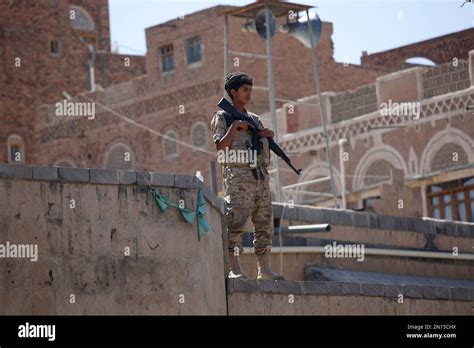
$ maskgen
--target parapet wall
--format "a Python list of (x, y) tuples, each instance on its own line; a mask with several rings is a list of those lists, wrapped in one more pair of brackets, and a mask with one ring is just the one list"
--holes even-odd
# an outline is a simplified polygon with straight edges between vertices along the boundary
[[(327, 91), (322, 93), (322, 98), (328, 124), (332, 124), (354, 119), (360, 116), (367, 115), (380, 111), (384, 104), (414, 102), (423, 102), (437, 96), (461, 91), (474, 86), (474, 50), (470, 50), (468, 56), (435, 66), (419, 66), (386, 74), (378, 77), (374, 83), (362, 85), (354, 89), (336, 92)], [(295, 105), (291, 103), (285, 104), (283, 108), (277, 110), (279, 117), (279, 123), (290, 125), (280, 129), (280, 134), (302, 131), (314, 127), (320, 127), (320, 116), (318, 107), (319, 99), (313, 96), (299, 100), (300, 104)], [(303, 116), (310, 113), (314, 116), (308, 119)]]
[[(63, 314), (201, 314), (226, 315), (226, 302), (221, 225), (223, 206), (215, 195), (193, 177), (144, 172), (7, 165), (0, 165), (0, 244), (38, 245), (38, 261), (32, 262), (30, 258), (0, 258), (0, 314), (32, 315)], [(196, 210), (197, 188), (204, 190), (206, 218), (215, 230), (205, 234), (199, 242), (196, 222), (192, 225), (184, 221), (177, 208), (171, 206), (162, 214), (148, 189), (148, 184), (177, 203), (182, 198), (186, 208)]]
[(229, 315), (468, 315), (472, 314), (472, 302), (474, 294), (474, 289), (429, 286), (377, 284), (350, 282), (331, 282), (260, 281), (248, 280), (229, 280), (228, 285)]
[[(7, 245), (38, 245), (37, 260), (0, 255), (0, 315), (74, 315), (113, 314), (162, 315), (318, 314), (402, 314), (470, 314), (474, 297), (473, 286), (468, 287), (381, 284), (353, 281), (297, 281), (300, 273), (305, 272), (305, 264), (318, 264), (319, 259), (303, 252), (287, 258), (285, 262), (294, 276), (286, 277), (294, 281), (228, 281), (226, 289), (222, 227), (224, 204), (195, 177), (144, 172), (9, 165), (0, 165), (0, 252)], [(411, 249), (430, 249), (434, 246), (447, 252), (453, 244), (459, 246), (459, 255), (471, 254), (473, 225), (406, 218), (295, 206), (285, 212), (284, 219), (301, 223), (328, 222), (334, 227), (324, 238), (341, 242), (354, 241), (376, 247), (383, 241), (390, 242), (392, 247)], [(170, 206), (163, 214), (152, 197), (151, 187), (176, 202), (182, 199), (186, 208), (196, 210), (198, 188), (205, 196), (205, 218), (215, 229), (198, 240), (196, 221), (193, 225), (184, 221), (178, 209)], [(472, 260), (468, 259), (453, 262), (461, 279), (472, 279)], [(274, 204), (274, 217), (283, 217), (283, 205)], [(386, 272), (396, 273), (394, 260), (388, 260)], [(434, 270), (446, 272), (451, 264), (437, 264)], [(431, 272), (431, 264), (426, 263), (417, 269), (426, 273)], [(250, 263), (250, 254), (244, 253), (243, 263), (246, 268)], [(345, 264), (341, 268), (351, 268), (357, 261)], [(397, 272), (404, 275), (409, 274), (409, 268)], [(371, 263), (382, 264), (380, 259), (371, 259)], [(403, 305), (398, 302), (400, 293), (404, 299)]]

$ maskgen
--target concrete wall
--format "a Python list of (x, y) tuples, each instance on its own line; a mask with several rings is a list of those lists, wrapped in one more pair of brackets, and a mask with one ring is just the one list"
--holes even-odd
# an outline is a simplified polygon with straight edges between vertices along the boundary
[[(282, 225), (298, 225), (327, 223), (331, 224), (331, 232), (293, 234), (291, 240), (283, 235), (283, 246), (288, 247), (300, 247), (299, 251), (284, 250), (282, 255), (274, 248), (272, 255), (272, 263), (276, 269), (280, 271), (280, 257), (282, 257), (282, 272), (286, 279), (298, 281), (305, 280), (304, 265), (316, 265), (358, 271), (381, 272), (391, 274), (465, 280), (474, 279), (474, 264), (472, 260), (465, 259), (390, 255), (390, 250), (398, 250), (402, 252), (417, 251), (422, 253), (439, 252), (452, 255), (455, 249), (460, 254), (472, 255), (472, 247), (474, 243), (474, 223), (444, 221), (432, 219), (420, 219), (335, 209), (306, 207), (295, 205), (292, 209), (280, 204), (273, 204), (274, 218), (284, 218)], [(326, 258), (324, 252), (311, 252), (305, 248), (325, 246), (334, 242), (341, 244), (356, 244), (363, 245), (365, 249), (365, 257), (362, 263), (353, 258)], [(256, 277), (256, 259), (249, 247), (242, 256), (242, 266), (244, 274), (251, 278)], [(385, 254), (370, 253), (375, 249), (387, 250)], [(274, 237), (274, 245), (278, 245), (278, 238)]]
[[(38, 260), (33, 263), (30, 259), (8, 258), (0, 260), (0, 314), (151, 314), (171, 314), (175, 315), (198, 314), (226, 315), (226, 303), (221, 225), (221, 214), (223, 207), (218, 199), (193, 177), (143, 172), (2, 165), (0, 171), (0, 244), (38, 244)], [(184, 198), (185, 206), (194, 210), (196, 206), (197, 187), (202, 187), (206, 200), (206, 217), (215, 230), (198, 240), (196, 223), (190, 225), (184, 221), (176, 208), (171, 207), (162, 215), (147, 188), (148, 183), (174, 201)], [(75, 208), (71, 208), (70, 199), (75, 199)], [(130, 247), (130, 256), (126, 256), (126, 247)], [(75, 303), (70, 303), (71, 295), (75, 295)]]
[[(10, 165), (0, 165), (0, 244), (38, 244), (38, 260), (34, 263), (28, 258), (0, 258), (0, 315), (69, 315), (112, 314), (165, 315), (318, 314), (468, 314), (474, 297), (472, 288), (452, 286), (389, 285), (348, 281), (302, 281), (306, 263), (360, 271), (375, 271), (406, 275), (437, 276), (453, 279), (472, 279), (472, 261), (433, 264), (417, 260), (382, 260), (368, 257), (364, 267), (355, 268), (356, 261), (335, 259), (331, 264), (322, 262), (322, 255), (296, 254), (285, 258), (285, 276), (292, 281), (229, 281), (226, 290), (222, 226), (223, 203), (194, 177), (145, 172)], [(325, 209), (297, 207), (285, 211), (286, 220), (304, 222), (330, 222), (334, 229), (323, 237), (339, 241), (358, 241), (371, 246), (388, 245), (410, 249), (430, 249), (434, 245), (447, 252), (452, 245), (459, 246), (459, 253), (468, 253), (474, 232), (472, 224), (452, 223)], [(185, 223), (176, 208), (171, 207), (162, 215), (148, 190), (148, 184), (174, 200), (184, 199), (186, 207), (194, 208), (196, 204), (196, 189), (201, 187), (206, 198), (206, 218), (215, 228), (198, 241), (196, 226)], [(246, 273), (250, 266), (250, 254), (244, 254), (243, 263)], [(282, 216), (282, 205), (274, 205), (275, 217)], [(398, 294), (404, 294), (404, 305), (398, 303)], [(273, 256), (274, 267), (278, 269), (278, 260)], [(294, 295), (294, 302), (289, 302), (289, 295)], [(255, 277), (255, 273), (247, 272), (248, 276)], [(129, 257), (125, 251), (128, 246), (130, 250)]]
[[(399, 286), (391, 285), (348, 282), (308, 282), (233, 280), (228, 282), (228, 293), (229, 315), (440, 315), (471, 315), (471, 303), (474, 297), (474, 289), (427, 286), (405, 285)], [(403, 294), (403, 303), (399, 303), (399, 294)]]

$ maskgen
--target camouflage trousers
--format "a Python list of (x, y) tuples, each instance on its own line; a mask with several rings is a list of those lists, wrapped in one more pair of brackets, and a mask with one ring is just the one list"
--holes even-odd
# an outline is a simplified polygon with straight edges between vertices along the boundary
[(254, 227), (254, 238), (253, 242), (255, 254), (260, 255), (270, 253), (272, 244), (271, 240), (273, 232), (273, 216), (268, 174), (264, 177), (260, 176), (257, 181), (249, 168), (226, 168), (225, 184), (226, 194), (225, 199), (227, 203), (226, 213), (228, 237), (228, 246), (229, 252), (235, 253), (238, 247), (239, 253), (243, 253), (242, 240), (242, 235), (245, 231), (246, 220), (250, 217)]

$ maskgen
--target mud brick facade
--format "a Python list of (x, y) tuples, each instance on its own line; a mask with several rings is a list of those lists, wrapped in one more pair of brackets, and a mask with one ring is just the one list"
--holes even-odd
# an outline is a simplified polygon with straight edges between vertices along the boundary
[[(104, 52), (97, 55), (96, 80), (104, 88), (87, 92), (87, 52), (74, 36), (71, 27), (63, 25), (64, 47), (75, 51), (53, 72), (37, 68), (39, 77), (13, 74), (15, 67), (4, 65), (1, 69), (9, 69), (9, 78), (17, 81), (2, 100), (6, 123), (2, 130), (2, 157), (6, 160), (8, 136), (23, 131), (25, 163), (93, 168), (147, 170), (190, 175), (200, 171), (206, 183), (210, 183), (210, 162), (216, 160), (216, 152), (208, 126), (223, 92), (224, 62), (224, 32), (225, 12), (236, 8), (231, 6), (216, 6), (146, 29), (147, 57), (131, 57), (131, 66), (122, 65), (125, 57), (109, 54), (107, 2), (101, 1), (94, 8), (84, 7), (96, 20), (98, 44)], [(474, 125), (471, 112), (465, 109), (473, 103), (474, 67), (472, 29), (370, 55), (362, 54), (362, 65), (340, 63), (334, 60), (333, 23), (323, 21), (321, 39), (317, 46), (323, 103), (326, 112), (336, 192), (340, 196), (341, 186), (337, 141), (347, 139), (344, 151), (350, 156), (344, 163), (348, 208), (385, 212), (398, 207), (399, 199), (404, 199), (404, 210), (390, 213), (395, 215), (428, 216), (432, 213), (427, 192), (432, 184), (441, 184), (455, 180), (466, 180), (473, 176)], [(277, 103), (278, 140), (296, 164), (304, 169), (298, 178), (281, 163), (283, 186), (329, 175), (315, 86), (311, 72), (311, 53), (303, 44), (290, 35), (277, 33), (273, 40), (275, 91), (277, 98), (295, 100), (299, 103)], [(264, 42), (256, 33), (241, 32), (242, 18), (229, 17), (228, 45), (230, 50), (266, 54)], [(53, 104), (64, 99), (59, 93), (66, 89), (73, 97), (70, 101), (95, 103), (97, 113), (92, 121), (82, 117), (56, 117)], [(229, 71), (245, 71), (254, 77), (255, 86), (267, 86), (267, 67), (264, 59), (229, 56)], [(381, 105), (392, 102), (420, 104), (419, 119), (381, 114)], [(261, 114), (265, 124), (271, 128), (267, 92), (255, 88), (249, 110)], [(332, 201), (291, 191), (284, 191), (284, 200), (304, 204), (334, 205)], [(408, 69), (405, 60), (414, 56), (423, 56), (437, 63), (436, 67), (416, 66)], [(42, 40), (38, 39), (25, 50), (34, 54), (35, 62), (58, 59), (40, 53)], [(303, 186), (306, 191), (329, 193), (329, 182)], [(402, 180), (397, 182), (397, 188), (381, 187), (390, 181), (393, 170), (402, 170)], [(190, 43), (195, 40), (200, 53), (196, 62), (188, 62)], [(1, 46), (12, 57), (23, 49), (12, 44)], [(36, 86), (34, 92), (18, 97), (26, 85)], [(2, 41), (8, 43), (8, 33), (13, 31), (4, 25)], [(37, 90), (50, 94), (40, 100)], [(162, 57), (172, 52), (172, 62)], [(61, 11), (45, 4), (40, 8)], [(440, 45), (450, 48), (446, 51), (438, 49)], [(218, 170), (218, 189), (222, 186)]]
[[(57, 119), (50, 108), (39, 109), (38, 136), (38, 163), (105, 168), (118, 148), (133, 155), (130, 163), (125, 163), (123, 169), (141, 169), (190, 174), (200, 171), (209, 181), (209, 161), (216, 159), (214, 146), (210, 138), (209, 129), (210, 120), (217, 109), (216, 103), (223, 94), (224, 56), (224, 13), (234, 8), (230, 6), (217, 6), (146, 29), (147, 46), (146, 65), (147, 74), (96, 93), (86, 93), (78, 97), (77, 101), (97, 101), (97, 116), (94, 121)], [(317, 92), (311, 74), (311, 52), (294, 38), (280, 33), (274, 36), (273, 47), (276, 94), (279, 98), (292, 99), (313, 95)], [(323, 90), (342, 91), (375, 81), (377, 77), (388, 72), (382, 68), (367, 68), (335, 62), (333, 56), (332, 23), (323, 22), (323, 34), (317, 50), (320, 65), (322, 86)], [(242, 18), (229, 17), (229, 49), (265, 54), (264, 41), (255, 33), (245, 33), (241, 31)], [(231, 71), (242, 70), (252, 75), (256, 86), (267, 86), (266, 62), (260, 59), (239, 57), (238, 64), (234, 57), (230, 55), (228, 64)], [(205, 127), (203, 147), (206, 152), (191, 149), (180, 145), (177, 156), (167, 156), (165, 149), (165, 141), (157, 134), (171, 134), (181, 141), (192, 144), (197, 125)], [(188, 65), (186, 54), (186, 40), (198, 36), (201, 40), (202, 58), (200, 62)], [(256, 90), (249, 109), (260, 114), (268, 111), (267, 92)], [(170, 72), (163, 73), (160, 47), (173, 45), (175, 68)], [(155, 133), (132, 126), (118, 118), (111, 109), (152, 129)], [(265, 123), (271, 127), (269, 118)]]
[[(126, 55), (112, 54), (110, 48), (110, 34), (108, 0), (88, 1), (83, 0), (49, 1), (45, 0), (33, 1), (12, 0), (14, 1), (0, 1), (0, 162), (8, 162), (8, 139), (14, 142), (21, 142), (23, 147), (21, 162), (25, 163), (42, 162), (37, 157), (37, 146), (35, 139), (36, 107), (46, 103), (52, 103), (61, 98), (63, 90), (73, 96), (89, 89), (89, 68), (87, 64), (90, 55), (87, 43), (93, 44), (96, 50), (95, 67), (95, 83), (104, 88), (115, 83), (124, 82), (135, 76), (145, 74), (144, 57)], [(71, 17), (78, 20), (73, 29)], [(124, 58), (129, 58), (130, 62), (124, 62)], [(81, 38), (85, 38), (86, 42), (81, 42)]]

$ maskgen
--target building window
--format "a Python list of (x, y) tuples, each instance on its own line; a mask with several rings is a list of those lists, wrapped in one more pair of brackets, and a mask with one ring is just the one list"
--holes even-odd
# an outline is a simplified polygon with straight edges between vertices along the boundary
[(60, 46), (59, 41), (53, 40), (54, 41), (50, 41), (49, 48), (49, 53), (54, 56), (59, 56), (60, 54)]
[(167, 138), (163, 138), (163, 142), (164, 156), (166, 158), (171, 158), (178, 157), (179, 153), (179, 147), (177, 141), (178, 137), (175, 131), (169, 131), (165, 134)]
[(191, 134), (192, 138), (192, 144), (197, 147), (204, 148), (208, 147), (207, 146), (207, 129), (206, 125), (200, 122), (195, 124), (192, 128)]
[(130, 170), (134, 169), (134, 157), (131, 150), (127, 145), (119, 143), (120, 144), (115, 144), (109, 148), (106, 155), (106, 159), (104, 167), (107, 169), (124, 170)]
[(161, 61), (162, 72), (170, 72), (174, 70), (175, 68), (175, 62), (173, 49), (173, 45), (171, 44), (172, 45), (167, 45), (159, 48), (160, 51)]
[(196, 36), (186, 40), (187, 63), (188, 65), (202, 61), (202, 47), (201, 38), (200, 36)]
[(17, 135), (10, 135), (7, 140), (8, 162), (11, 163), (24, 163), (25, 159), (24, 158), (24, 143), (21, 137)]
[(474, 176), (473, 178), (463, 179), (453, 181), (435, 185), (428, 187), (428, 200), (430, 217), (441, 219), (474, 222)]
[(363, 200), (363, 211), (371, 211), (373, 212), (375, 200), (378, 199), (380, 199), (380, 197), (369, 197), (364, 199)]

